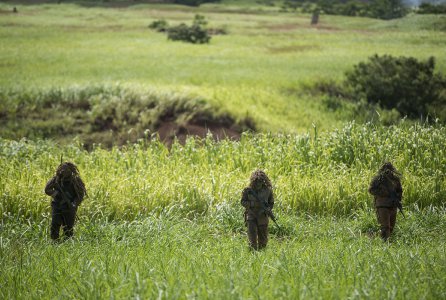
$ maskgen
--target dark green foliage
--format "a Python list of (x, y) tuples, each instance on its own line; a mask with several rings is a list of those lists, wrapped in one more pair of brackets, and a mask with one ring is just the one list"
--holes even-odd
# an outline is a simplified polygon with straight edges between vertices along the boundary
[(191, 6), (200, 6), (201, 4), (208, 3), (220, 2), (220, 0), (174, 0), (174, 3), (179, 4)]
[(446, 14), (446, 4), (441, 4), (435, 5), (428, 3), (422, 3), (419, 7), (417, 11), (418, 14)]
[(370, 12), (370, 16), (373, 17), (387, 20), (396, 18), (400, 18), (406, 15), (408, 11), (406, 7), (403, 4), (401, 0), (375, 0), (370, 3), (369, 8)]
[(413, 118), (417, 118), (421, 116), (425, 116), (430, 112), (437, 114), (438, 112), (432, 112), (430, 107), (444, 104), (445, 79), (440, 75), (434, 73), (435, 61), (433, 57), (424, 62), (418, 60), (410, 57), (393, 57), (389, 55), (378, 56), (378, 55), (371, 56), (368, 62), (363, 62), (356, 65), (352, 71), (347, 72), (345, 85), (354, 93), (356, 99), (363, 99), (372, 104), (377, 104), (386, 109), (397, 109), (401, 114)]
[(359, 16), (386, 19), (400, 18), (407, 14), (408, 10), (403, 4), (401, 0), (378, 0), (372, 1), (350, 0), (345, 1), (341, 0), (336, 1), (328, 0), (311, 0), (307, 1), (299, 0), (288, 0), (284, 2), (284, 9), (296, 10), (300, 8), (302, 12), (308, 13), (313, 11), (315, 7), (318, 7), (322, 13), (334, 15)]
[(155, 30), (159, 32), (163, 32), (167, 31), (169, 26), (167, 21), (163, 19), (161, 19), (159, 20), (153, 21), (149, 26), (149, 28)]
[(183, 41), (196, 44), (200, 44), (209, 43), (211, 37), (208, 32), (204, 27), (207, 23), (204, 17), (200, 15), (195, 15), (195, 18), (191, 27), (183, 23), (177, 26), (171, 27), (167, 30), (168, 39), (175, 41)]

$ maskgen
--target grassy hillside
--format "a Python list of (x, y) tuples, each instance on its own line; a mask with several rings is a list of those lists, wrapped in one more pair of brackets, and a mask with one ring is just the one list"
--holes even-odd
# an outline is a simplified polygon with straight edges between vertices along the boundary
[[(171, 5), (92, 6), (72, 3), (66, 4), (17, 5), (19, 14), (10, 13), (13, 4), (1, 3), (2, 16), (0, 23), (0, 36), (4, 42), (0, 46), (2, 61), (0, 65), (0, 88), (5, 89), (34, 89), (47, 91), (54, 88), (78, 86), (86, 88), (93, 84), (119, 84), (166, 90), (197, 95), (239, 118), (250, 114), (257, 122), (261, 130), (277, 132), (305, 132), (314, 124), (323, 129), (340, 126), (352, 116), (335, 116), (325, 109), (318, 97), (296, 92), (302, 84), (312, 84), (322, 79), (342, 80), (344, 71), (375, 53), (412, 56), (422, 59), (432, 56), (436, 56), (438, 70), (445, 72), (446, 65), (442, 46), (446, 39), (445, 31), (434, 30), (435, 17), (412, 15), (404, 19), (391, 21), (331, 16), (322, 16), (319, 26), (309, 26), (310, 16), (276, 12), (256, 9), (251, 13), (238, 6), (234, 10), (231, 3), (211, 4), (196, 8)], [(149, 30), (148, 26), (152, 21), (163, 18), (173, 25), (183, 22), (190, 23), (197, 12), (209, 19), (209, 27), (227, 29), (228, 35), (213, 36), (210, 45), (197, 45), (168, 41), (165, 35)]]

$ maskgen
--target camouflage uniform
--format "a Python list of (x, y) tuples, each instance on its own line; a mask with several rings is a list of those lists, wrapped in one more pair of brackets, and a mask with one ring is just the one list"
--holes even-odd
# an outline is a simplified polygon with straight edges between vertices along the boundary
[(374, 203), (378, 221), (381, 227), (381, 236), (384, 240), (388, 239), (393, 231), (396, 222), (397, 208), (401, 201), (403, 192), (400, 179), (398, 173), (391, 163), (385, 163), (381, 168), (378, 173), (373, 179), (369, 188), (369, 193), (374, 196)]
[(263, 171), (258, 170), (253, 173), (251, 177), (251, 182), (250, 186), (244, 189), (242, 193), (241, 204), (245, 209), (245, 225), (247, 226), (249, 243), (251, 248), (257, 250), (266, 247), (268, 240), (268, 227), (269, 219), (265, 211), (272, 209), (274, 205), (274, 200), (271, 183), (266, 175)]
[(57, 240), (59, 237), (60, 226), (63, 228), (64, 234), (67, 238), (73, 236), (73, 230), (77, 209), (84, 197), (86, 193), (85, 187), (77, 172), (77, 169), (73, 163), (65, 163), (60, 166), (54, 177), (49, 180), (45, 187), (45, 193), (53, 198), (51, 203), (52, 211), (52, 219), (50, 231), (52, 240)]

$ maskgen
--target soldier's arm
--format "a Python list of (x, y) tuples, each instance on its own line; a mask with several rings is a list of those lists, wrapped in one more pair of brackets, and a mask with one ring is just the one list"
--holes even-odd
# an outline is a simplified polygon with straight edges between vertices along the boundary
[(385, 196), (386, 193), (383, 188), (382, 185), (377, 177), (375, 177), (372, 181), (369, 187), (368, 192), (374, 196)]
[(56, 177), (52, 177), (47, 183), (45, 187), (45, 193), (48, 195), (53, 197), (57, 195), (58, 192), (56, 188)]

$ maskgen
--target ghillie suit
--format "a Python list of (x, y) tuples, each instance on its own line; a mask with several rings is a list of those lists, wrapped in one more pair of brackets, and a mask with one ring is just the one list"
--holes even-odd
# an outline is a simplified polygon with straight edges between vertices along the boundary
[(52, 209), (51, 236), (52, 240), (57, 240), (59, 237), (60, 226), (63, 228), (64, 234), (67, 238), (73, 236), (73, 230), (77, 209), (80, 204), (86, 195), (86, 189), (84, 183), (80, 177), (77, 167), (72, 162), (65, 162), (60, 164), (54, 176), (47, 182), (45, 189), (45, 193), (53, 198), (51, 205)]
[(376, 212), (378, 221), (381, 227), (381, 236), (385, 241), (389, 238), (395, 226), (396, 221), (397, 209), (402, 209), (401, 201), (403, 192), (400, 179), (401, 175), (390, 162), (386, 162), (380, 169), (377, 175), (372, 179), (368, 192), (374, 196)]
[(245, 224), (248, 230), (248, 237), (251, 248), (257, 250), (266, 247), (268, 240), (268, 226), (269, 220), (268, 216), (271, 212), (274, 205), (274, 199), (271, 182), (265, 173), (261, 170), (257, 170), (251, 174), (249, 187), (245, 188), (242, 193), (241, 204), (245, 209), (244, 215), (245, 217)]

